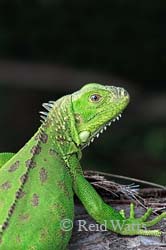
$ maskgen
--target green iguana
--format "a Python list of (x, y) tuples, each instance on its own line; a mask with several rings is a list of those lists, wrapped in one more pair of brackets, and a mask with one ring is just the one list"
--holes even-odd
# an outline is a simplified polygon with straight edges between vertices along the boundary
[[(113, 121), (120, 118), (122, 112), (129, 102), (129, 95), (127, 91), (122, 88), (110, 86), (105, 86), (95, 83), (90, 83), (81, 88), (80, 90), (72, 94), (65, 96), (54, 102), (44, 103), (45, 112), (41, 112), (42, 123), (35, 135), (15, 154), (11, 153), (1, 153), (0, 156), (0, 227), (0, 250), (61, 250), (66, 249), (69, 240), (71, 236), (71, 230), (64, 230), (61, 223), (65, 220), (73, 221), (74, 217), (74, 209), (73, 194), (75, 193), (81, 201), (89, 214), (99, 223), (107, 225), (107, 228), (121, 235), (146, 235), (159, 236), (163, 233), (158, 230), (148, 230), (145, 228), (154, 225), (163, 218), (166, 218), (166, 211), (151, 221), (146, 221), (152, 211), (150, 207), (141, 218), (135, 218), (133, 203), (130, 207), (130, 214), (129, 219), (125, 217), (124, 211), (117, 211), (105, 203), (95, 190), (84, 177), (82, 169), (79, 162), (81, 157), (81, 150), (96, 138)], [(119, 222), (119, 227), (114, 228), (113, 222)]]

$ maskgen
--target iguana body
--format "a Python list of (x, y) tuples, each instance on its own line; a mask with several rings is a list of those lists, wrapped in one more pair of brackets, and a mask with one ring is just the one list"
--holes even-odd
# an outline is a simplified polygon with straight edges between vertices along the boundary
[[(103, 202), (100, 197), (84, 177), (79, 162), (81, 155), (81, 149), (87, 145), (100, 131), (120, 114), (127, 105), (129, 101), (129, 95), (124, 89), (96, 84), (89, 84), (84, 86), (81, 90), (71, 95), (67, 95), (55, 102), (54, 101), (43, 105), (48, 110), (48, 114), (42, 112), (44, 116), (42, 124), (36, 133), (20, 151), (14, 155), (9, 153), (0, 154), (0, 195), (0, 225), (2, 225), (0, 236), (0, 250), (54, 250), (65, 250), (71, 235), (71, 230), (67, 231), (63, 230), (61, 223), (65, 218), (73, 221), (74, 213), (73, 192), (75, 192), (84, 205), (88, 212), (97, 222), (102, 223), (107, 222), (107, 228), (123, 235), (154, 235), (158, 236), (162, 233), (157, 230), (147, 230), (141, 229), (141, 227), (150, 226), (155, 224), (163, 218), (166, 217), (165, 213), (157, 217), (152, 222), (144, 222), (150, 214), (151, 210), (150, 208), (143, 217), (139, 219), (134, 219), (134, 212), (132, 204), (131, 209), (130, 218), (126, 219), (123, 212), (118, 212)], [(115, 229), (109, 220), (118, 221), (124, 227)], [(128, 227), (133, 224), (140, 224), (138, 229)]]

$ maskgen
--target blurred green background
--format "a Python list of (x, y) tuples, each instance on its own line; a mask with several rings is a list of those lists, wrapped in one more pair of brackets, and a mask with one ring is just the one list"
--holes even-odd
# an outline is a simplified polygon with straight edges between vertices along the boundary
[(116, 123), (88, 148), (84, 150), (82, 162), (84, 169), (93, 169), (140, 178), (166, 184), (166, 79), (165, 74), (166, 62), (165, 1), (143, 0), (138, 1), (124, 0), (83, 1), (45, 0), (22, 1), (16, 0), (0, 0), (0, 111), (1, 115), (0, 130), (0, 151), (9, 151), (16, 152), (33, 134), (40, 124), (38, 111), (42, 110), (41, 104), (50, 100), (55, 100), (61, 96), (72, 92), (78, 89), (86, 82), (94, 82), (125, 87), (131, 95), (131, 102), (120, 121)]

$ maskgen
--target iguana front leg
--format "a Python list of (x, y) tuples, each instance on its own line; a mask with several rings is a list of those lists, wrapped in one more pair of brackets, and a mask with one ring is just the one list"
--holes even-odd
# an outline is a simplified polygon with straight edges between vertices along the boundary
[[(143, 216), (139, 218), (135, 218), (134, 211), (134, 207), (132, 203), (130, 206), (130, 215), (127, 219), (123, 211), (118, 211), (114, 209), (105, 203), (99, 195), (91, 185), (84, 177), (80, 170), (79, 162), (75, 159), (71, 159), (72, 167), (69, 168), (73, 170), (73, 187), (75, 192), (83, 204), (87, 211), (97, 222), (101, 224), (106, 225), (107, 229), (122, 235), (140, 235), (155, 236), (159, 236), (163, 233), (159, 230), (147, 230), (146, 228), (154, 225), (160, 221), (164, 218), (166, 218), (166, 214), (165, 212), (158, 216), (154, 219), (150, 221), (146, 221), (150, 215), (152, 211), (151, 207), (147, 211)], [(76, 162), (77, 161), (77, 166), (73, 167)]]
[(4, 153), (0, 153), (0, 168), (8, 161), (15, 155), (15, 153), (5, 152)]

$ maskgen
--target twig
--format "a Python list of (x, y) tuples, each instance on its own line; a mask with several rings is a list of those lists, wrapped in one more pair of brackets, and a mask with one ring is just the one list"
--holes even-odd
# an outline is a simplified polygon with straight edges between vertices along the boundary
[(112, 174), (107, 173), (99, 171), (88, 170), (87, 169), (88, 173), (94, 174), (98, 174), (108, 176), (115, 178), (126, 180), (133, 181), (139, 183), (145, 184), (151, 186), (159, 188), (164, 189), (166, 190), (166, 187), (162, 185), (154, 183), (147, 181), (146, 181), (139, 179), (134, 178), (120, 175)]

